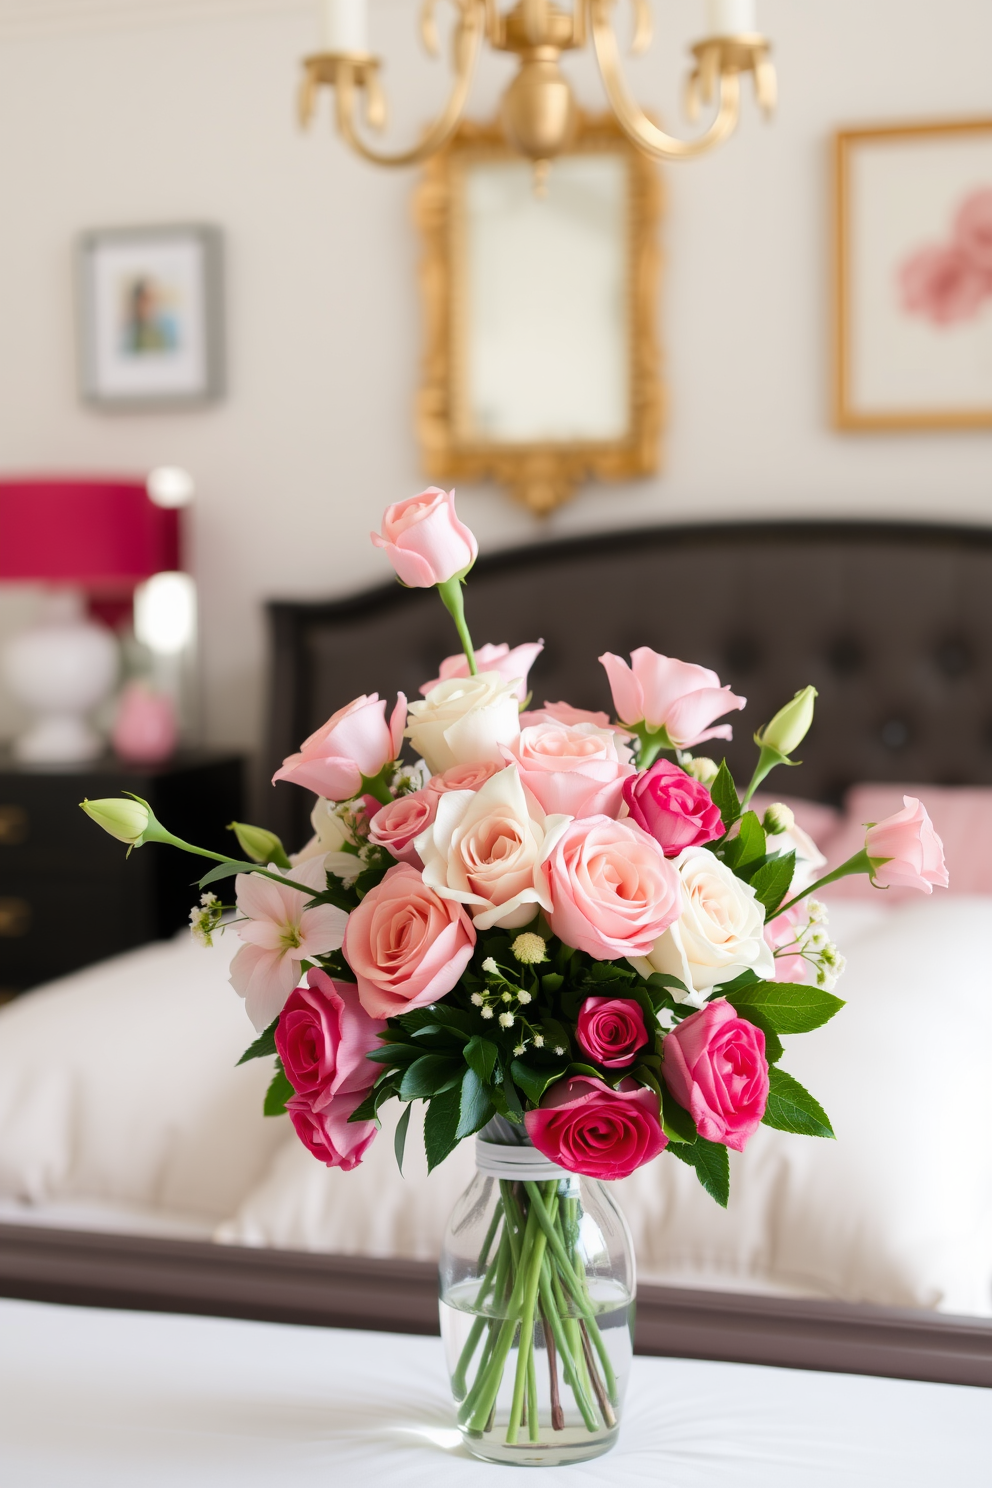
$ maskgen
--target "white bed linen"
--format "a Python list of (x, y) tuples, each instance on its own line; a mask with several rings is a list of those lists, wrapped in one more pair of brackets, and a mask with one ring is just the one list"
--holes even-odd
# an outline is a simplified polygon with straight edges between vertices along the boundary
[[(345, 1488), (490, 1488), (507, 1481), (536, 1482), (525, 1468), (497, 1468), (473, 1461), (463, 1450), (454, 1429), (440, 1339), (0, 1302), (0, 1480), (12, 1488), (271, 1488), (273, 1484), (307, 1483)], [(988, 1488), (992, 1390), (736, 1365), (638, 1357), (635, 1361), (621, 1439), (612, 1454), (582, 1466), (544, 1469), (539, 1481), (558, 1488), (820, 1488)]]

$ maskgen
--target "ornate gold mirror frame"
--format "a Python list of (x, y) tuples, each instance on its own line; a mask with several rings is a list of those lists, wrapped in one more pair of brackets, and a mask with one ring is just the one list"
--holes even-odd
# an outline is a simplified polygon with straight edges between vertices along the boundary
[[(580, 117), (573, 147), (553, 164), (536, 212), (560, 209), (575, 216), (574, 231), (592, 234), (586, 259), (567, 219), (555, 226), (558, 241), (543, 239), (543, 274), (560, 251), (563, 284), (553, 286), (562, 305), (557, 323), (576, 348), (574, 389), (569, 389), (570, 359), (558, 360), (565, 373), (552, 394), (536, 373), (545, 352), (547, 306), (532, 298), (541, 293), (540, 273), (529, 276), (530, 258), (519, 224), (527, 222), (541, 234), (553, 225), (530, 216), (531, 171), (507, 147), (499, 124), (463, 124), (449, 146), (428, 162), (415, 197), (415, 219), (422, 238), (421, 284), (425, 327), (423, 374), (417, 405), (417, 430), (427, 475), (441, 482), (495, 478), (533, 511), (544, 515), (568, 499), (583, 479), (624, 480), (658, 470), (664, 404), (656, 326), (660, 256), (657, 238), (663, 196), (656, 167), (628, 142), (612, 119)], [(519, 225), (506, 253), (496, 241), (482, 241), (486, 221), (480, 200), (497, 210), (504, 199)], [(478, 386), (501, 376), (508, 413), (487, 414)], [(583, 317), (609, 341), (602, 367), (585, 338)], [(584, 263), (606, 265), (601, 283), (571, 283)], [(609, 213), (597, 207), (596, 189), (615, 202), (616, 241), (610, 241)], [(496, 375), (486, 360), (492, 336), (499, 344)], [(527, 338), (527, 299), (540, 311)], [(541, 428), (543, 397), (551, 407), (546, 430)], [(489, 217), (493, 233), (502, 231), (504, 219)], [(583, 162), (598, 158), (583, 181)], [(568, 426), (574, 390), (574, 427)]]

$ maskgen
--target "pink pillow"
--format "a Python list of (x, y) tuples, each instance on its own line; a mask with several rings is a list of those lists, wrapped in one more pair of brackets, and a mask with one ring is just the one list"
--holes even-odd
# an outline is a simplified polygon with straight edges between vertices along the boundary
[[(825, 849), (831, 870), (864, 847), (865, 824), (880, 820), (902, 808), (904, 794), (922, 800), (944, 845), (952, 893), (992, 895), (992, 787), (868, 784), (856, 784), (846, 793), (844, 823)], [(824, 898), (863, 899), (883, 894), (885, 903), (911, 902), (920, 896), (910, 889), (875, 890), (866, 875), (853, 875), (824, 890)]]

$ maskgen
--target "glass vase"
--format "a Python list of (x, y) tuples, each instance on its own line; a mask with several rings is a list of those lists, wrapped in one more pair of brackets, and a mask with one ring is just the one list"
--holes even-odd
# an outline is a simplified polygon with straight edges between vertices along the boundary
[(636, 1266), (627, 1225), (606, 1184), (568, 1172), (549, 1161), (498, 1117), (477, 1140), (477, 1174), (457, 1203), (448, 1224), (440, 1264), (441, 1327), (462, 1438), (473, 1455), (493, 1462), (548, 1466), (591, 1459), (609, 1450), (617, 1439), (621, 1409), (632, 1356)]

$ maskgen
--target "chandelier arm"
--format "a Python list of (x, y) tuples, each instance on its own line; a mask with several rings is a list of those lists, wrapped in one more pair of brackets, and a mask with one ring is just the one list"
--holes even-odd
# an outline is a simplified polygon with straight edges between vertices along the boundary
[(701, 156), (727, 139), (737, 126), (740, 110), (740, 81), (738, 72), (721, 71), (719, 105), (717, 115), (705, 133), (692, 140), (682, 140), (668, 134), (653, 123), (632, 97), (623, 73), (616, 36), (609, 18), (612, 0), (590, 0), (593, 45), (608, 100), (624, 133), (642, 151), (660, 160), (687, 160)]
[(455, 81), (443, 112), (428, 128), (417, 145), (408, 150), (395, 153), (384, 153), (367, 144), (356, 131), (356, 119), (359, 88), (353, 68), (345, 64), (340, 67), (335, 89), (337, 126), (340, 134), (356, 153), (374, 164), (400, 167), (420, 163), (446, 145), (459, 125), (467, 102), (478, 58), (484, 28), (485, 8), (481, 0), (459, 0), (460, 17), (454, 40)]

